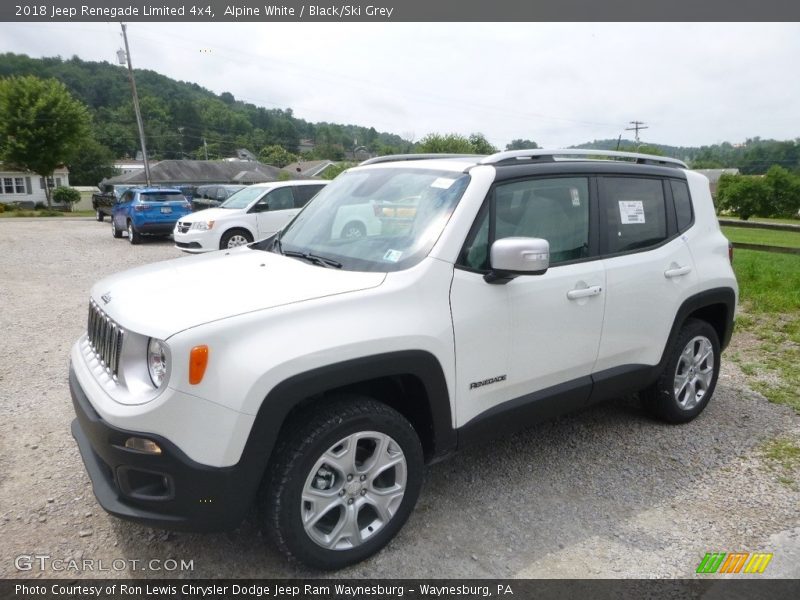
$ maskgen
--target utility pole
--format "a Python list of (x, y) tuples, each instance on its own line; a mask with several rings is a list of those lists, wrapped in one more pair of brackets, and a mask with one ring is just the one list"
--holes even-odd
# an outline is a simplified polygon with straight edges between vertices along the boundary
[(147, 186), (151, 186), (151, 177), (146, 147), (145, 138), (137, 91), (132, 66), (128, 42), (126, 32), (126, 25), (121, 23), (122, 32), (125, 48), (125, 53), (132, 92), (133, 103), (138, 127), (143, 158), (144, 167)]
[(636, 148), (638, 151), (640, 144), (639, 131), (643, 129), (648, 129), (644, 122), (638, 121), (630, 121), (629, 123), (633, 125), (633, 127), (626, 128), (626, 131), (635, 130), (635, 136)]

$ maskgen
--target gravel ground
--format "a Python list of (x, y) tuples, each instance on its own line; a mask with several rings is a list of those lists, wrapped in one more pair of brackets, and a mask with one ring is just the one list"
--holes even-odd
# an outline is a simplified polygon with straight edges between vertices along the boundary
[[(704, 554), (710, 551), (768, 551), (776, 554), (765, 575), (800, 577), (800, 472), (787, 473), (760, 457), (760, 445), (778, 436), (800, 444), (800, 417), (747, 389), (742, 375), (729, 361), (724, 367), (714, 399), (702, 416), (686, 426), (666, 426), (647, 419), (633, 399), (620, 399), (459, 454), (427, 469), (425, 486), (414, 514), (396, 539), (376, 557), (334, 575), (352, 577), (691, 577)], [(108, 225), (88, 220), (0, 219), (0, 577), (92, 576), (291, 577), (319, 575), (288, 563), (257, 533), (252, 515), (235, 533), (197, 535), (152, 530), (109, 517), (96, 502), (69, 428), (73, 413), (67, 384), (68, 350), (84, 329), (90, 284), (107, 274), (140, 264), (180, 256), (170, 241), (153, 240), (136, 247), (111, 237)], [(44, 554), (56, 559), (102, 560), (109, 572), (16, 570), (16, 556)], [(194, 561), (192, 572), (141, 571), (151, 559)], [(117, 572), (110, 566), (115, 559), (140, 561)]]

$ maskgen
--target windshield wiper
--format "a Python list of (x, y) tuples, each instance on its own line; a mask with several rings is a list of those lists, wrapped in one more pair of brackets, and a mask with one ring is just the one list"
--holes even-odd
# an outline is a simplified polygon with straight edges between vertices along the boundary
[[(302, 258), (314, 264), (325, 267), (341, 268), (342, 264), (332, 259), (314, 254), (310, 253), (289, 250), (280, 252), (285, 256)], [(280, 243), (278, 239), (278, 246), (280, 251)]]

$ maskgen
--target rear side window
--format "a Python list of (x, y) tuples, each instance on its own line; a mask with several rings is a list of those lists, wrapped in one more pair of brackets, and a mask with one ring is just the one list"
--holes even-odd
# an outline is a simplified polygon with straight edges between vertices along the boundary
[(688, 186), (685, 182), (672, 180), (670, 181), (676, 213), (677, 225), (679, 232), (683, 232), (691, 225), (692, 219), (692, 207), (689, 193)]
[(667, 236), (666, 209), (662, 181), (657, 179), (650, 179), (626, 177), (601, 177), (600, 212), (601, 222), (605, 235), (605, 252), (610, 253), (630, 251), (660, 244)]
[(308, 185), (304, 186), (298, 186), (294, 187), (295, 208), (301, 208), (315, 195), (325, 186), (323, 185)]

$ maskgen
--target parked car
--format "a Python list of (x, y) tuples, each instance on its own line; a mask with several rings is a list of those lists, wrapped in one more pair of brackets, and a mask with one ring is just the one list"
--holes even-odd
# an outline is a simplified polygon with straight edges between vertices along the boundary
[(212, 185), (202, 185), (195, 188), (193, 194), (191, 201), (193, 210), (196, 211), (217, 207), (235, 193), (247, 187), (246, 185), (214, 184)]
[(181, 218), (176, 224), (173, 235), (176, 247), (187, 252), (198, 253), (239, 246), (270, 236), (290, 221), (311, 198), (326, 185), (326, 181), (286, 181), (251, 185), (235, 193), (219, 207), (200, 211)]
[(111, 219), (111, 228), (113, 237), (120, 238), (126, 230), (130, 244), (139, 244), (143, 235), (154, 235), (167, 236), (171, 234), (178, 220), (191, 212), (191, 206), (178, 188), (144, 187), (130, 189), (124, 192), (119, 201), (113, 205)]
[(114, 204), (118, 202), (122, 194), (127, 190), (134, 186), (129, 185), (111, 184), (107, 184), (102, 187), (101, 192), (92, 195), (92, 206), (95, 211), (96, 221), (102, 222), (105, 216), (111, 217), (112, 211)]
[[(259, 504), (259, 524), (283, 552), (317, 568), (339, 568), (367, 558), (387, 544), (411, 514), (423, 482), (424, 466), (460, 448), (606, 399), (638, 391), (646, 412), (674, 425), (694, 420), (712, 400), (723, 351), (731, 337), (738, 291), (728, 242), (719, 228), (707, 179), (676, 159), (640, 154), (585, 150), (523, 150), (478, 157), (384, 157), (372, 159), (338, 176), (277, 234), (254, 244), (207, 256), (149, 265), (104, 279), (91, 289), (87, 332), (72, 348), (70, 386), (77, 417), (71, 426), (99, 502), (111, 514), (159, 528), (222, 530), (238, 527), (253, 503)], [(393, 195), (414, 205), (389, 211), (396, 220), (373, 235), (345, 237), (333, 225), (340, 210), (377, 201), (389, 202)], [(480, 527), (491, 527), (491, 497)]]

